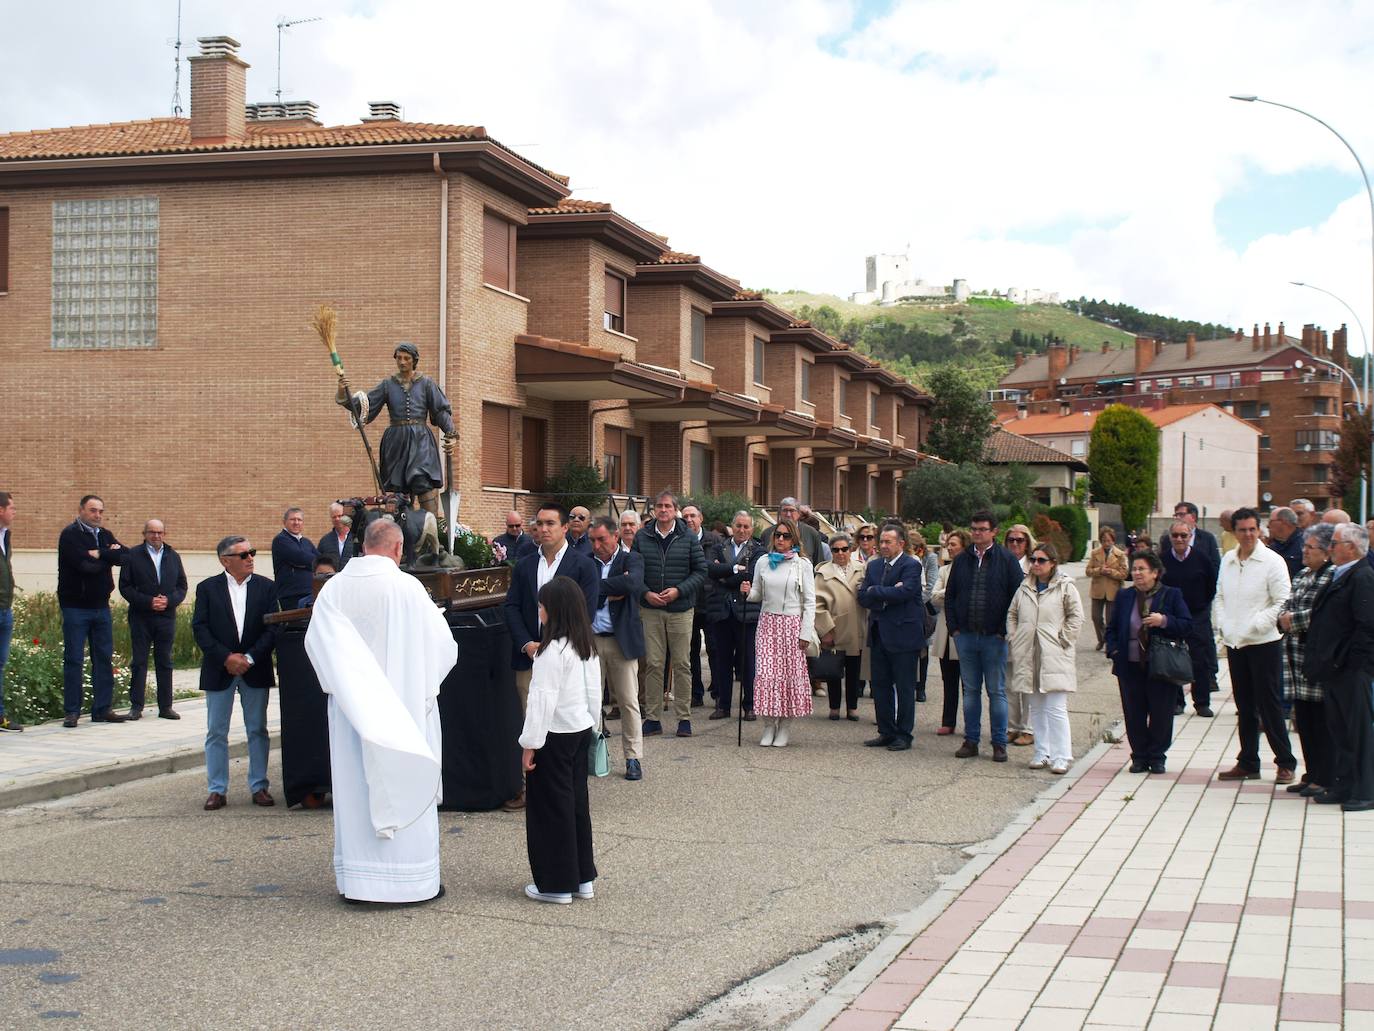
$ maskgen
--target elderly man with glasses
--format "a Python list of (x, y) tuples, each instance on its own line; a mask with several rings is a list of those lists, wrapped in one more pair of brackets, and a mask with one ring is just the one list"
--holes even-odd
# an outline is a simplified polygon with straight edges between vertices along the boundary
[(566, 540), (570, 549), (590, 559), (593, 555), (593, 547), (589, 534), (591, 519), (591, 514), (585, 506), (574, 506), (568, 512), (568, 528)]
[[(1180, 589), (1191, 620), (1191, 628), (1186, 639), (1193, 671), (1192, 700), (1197, 715), (1211, 718), (1214, 714), (1210, 706), (1210, 695), (1216, 686), (1215, 679), (1218, 667), (1211, 620), (1211, 608), (1216, 592), (1216, 584), (1219, 567), (1200, 549), (1192, 546), (1193, 528), (1186, 522), (1181, 520), (1173, 523), (1168, 532), (1168, 544), (1161, 549), (1162, 579), (1165, 585)], [(1183, 687), (1179, 685), (1174, 714), (1180, 715), (1184, 709)]]
[(506, 530), (492, 539), (492, 545), (501, 547), (504, 551), (505, 561), (516, 561), (537, 550), (537, 545), (531, 536), (525, 532), (523, 516), (517, 511), (511, 510), (506, 514), (505, 523)]

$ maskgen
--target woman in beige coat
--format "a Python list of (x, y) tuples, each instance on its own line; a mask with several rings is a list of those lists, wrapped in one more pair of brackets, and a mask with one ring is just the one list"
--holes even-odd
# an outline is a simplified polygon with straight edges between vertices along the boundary
[(1058, 553), (1051, 543), (1038, 544), (1029, 552), (1031, 571), (1016, 592), (1008, 613), (1007, 630), (1012, 660), (1011, 691), (1027, 700), (1036, 749), (1029, 768), (1048, 769), (1055, 774), (1066, 774), (1073, 757), (1067, 708), (1068, 694), (1076, 689), (1075, 646), (1083, 621), (1083, 606), (1074, 580), (1058, 571)]
[[(857, 591), (864, 578), (865, 565), (855, 554), (855, 545), (848, 534), (840, 533), (830, 538), (831, 560), (817, 567), (815, 579), (816, 605), (815, 628), (822, 648), (844, 652), (844, 690), (847, 720), (857, 721), (861, 659), (868, 613), (857, 604)], [(841, 688), (839, 677), (824, 681), (829, 695), (831, 720), (839, 720)]]
[(1103, 526), (1100, 532), (1100, 546), (1092, 550), (1085, 573), (1090, 579), (1090, 592), (1092, 621), (1097, 637), (1097, 650), (1101, 651), (1105, 643), (1106, 627), (1111, 623), (1113, 604), (1117, 594), (1130, 575), (1128, 558), (1124, 550), (1116, 546), (1116, 534), (1111, 526)]
[(941, 723), (936, 733), (942, 736), (953, 735), (956, 726), (962, 694), (960, 665), (954, 637), (950, 635), (943, 611), (945, 595), (951, 566), (956, 556), (971, 546), (971, 536), (966, 530), (952, 530), (946, 535), (945, 548), (947, 560), (940, 570), (929, 602), (939, 613), (934, 634), (929, 644), (929, 652), (939, 663), (943, 686), (943, 702)]

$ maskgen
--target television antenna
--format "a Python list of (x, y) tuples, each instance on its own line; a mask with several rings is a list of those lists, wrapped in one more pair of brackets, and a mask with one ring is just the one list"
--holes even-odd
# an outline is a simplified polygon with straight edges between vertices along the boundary
[(322, 21), (324, 19), (318, 16), (300, 19), (288, 20), (284, 15), (279, 17), (276, 24), (277, 32), (277, 84), (275, 94), (277, 103), (281, 103), (283, 93), (281, 81), (282, 46), (282, 37), (285, 30), (294, 26), (309, 23)]
[(182, 111), (180, 89), (180, 56), (182, 44), (181, 33), (181, 15), (182, 7), (181, 0), (177, 0), (177, 11), (176, 34), (174, 39), (167, 41), (174, 46), (174, 63), (175, 67), (174, 90), (172, 97), (172, 117), (181, 117)]

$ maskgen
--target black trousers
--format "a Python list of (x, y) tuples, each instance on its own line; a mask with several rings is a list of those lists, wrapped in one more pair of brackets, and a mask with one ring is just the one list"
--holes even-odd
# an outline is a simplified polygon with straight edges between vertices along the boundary
[(940, 727), (956, 728), (958, 715), (962, 699), (962, 687), (959, 660), (940, 658), (939, 663), (944, 690), (941, 721)]
[(174, 613), (160, 614), (141, 613), (131, 608), (128, 613), (131, 643), (131, 663), (130, 710), (141, 710), (145, 704), (149, 649), (151, 644), (153, 654), (156, 686), (156, 698), (159, 712), (165, 712), (173, 707), (173, 653), (176, 625)]
[(1278, 767), (1292, 769), (1296, 766), (1284, 719), (1281, 688), (1282, 672), (1282, 640), (1235, 649), (1228, 648), (1227, 660), (1237, 712), (1237, 729), (1241, 747), (1237, 757), (1237, 765), (1249, 772), (1260, 772), (1260, 761), (1258, 749), (1259, 733), (1262, 726)]
[(1370, 726), (1374, 717), (1374, 704), (1371, 700), (1371, 683), (1367, 677), (1357, 673), (1323, 683), (1324, 704), (1331, 741), (1331, 761), (1330, 782), (1323, 785), (1336, 795), (1353, 800), (1374, 800), (1374, 729)]
[(534, 753), (534, 769), (526, 774), (526, 837), (530, 866), (536, 888), (545, 893), (572, 893), (582, 883), (593, 881), (596, 877), (588, 796), (588, 755), (592, 734), (591, 729), (570, 734), (548, 733), (545, 745)]
[(1293, 704), (1294, 719), (1304, 760), (1305, 780), (1309, 783), (1326, 787), (1330, 786), (1332, 745), (1324, 702), (1295, 700)]
[[(1186, 641), (1193, 670), (1193, 681), (1191, 685), (1191, 696), (1195, 709), (1210, 707), (1210, 693), (1216, 689), (1216, 675), (1218, 668), (1215, 640), (1209, 614), (1205, 612), (1191, 617), (1192, 625)], [(1186, 700), (1183, 685), (1177, 687), (1177, 703), (1182, 706)]]
[(916, 651), (889, 651), (883, 645), (876, 625), (873, 630), (870, 663), (873, 696), (879, 736), (909, 743), (912, 741), (915, 718), (915, 684), (917, 657)]
[[(847, 710), (857, 710), (859, 694), (859, 675), (863, 656), (859, 653), (852, 655), (846, 654), (844, 660), (844, 693)], [(831, 711), (840, 709), (841, 693), (841, 682), (839, 678), (825, 680)]]
[(927, 649), (919, 654), (916, 683), (919, 691), (924, 693), (927, 683), (927, 678), (929, 662), (929, 653)]
[(756, 622), (743, 622), (732, 617), (708, 626), (708, 632), (714, 635), (715, 647), (715, 660), (711, 669), (722, 671), (720, 682), (716, 690), (715, 708), (729, 714), (732, 705), (734, 680), (739, 679), (741, 704), (746, 711), (752, 711), (754, 704), (755, 648)]
[(1172, 739), (1175, 699), (1175, 685), (1169, 682), (1149, 679), (1146, 671), (1141, 665), (1127, 661), (1118, 677), (1120, 697), (1133, 761), (1150, 764), (1164, 762)]

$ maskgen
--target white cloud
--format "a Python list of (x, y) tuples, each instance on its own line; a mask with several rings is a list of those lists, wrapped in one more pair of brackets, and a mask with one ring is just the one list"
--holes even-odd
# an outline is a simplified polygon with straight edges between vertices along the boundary
[[(1369, 218), (1362, 196), (1343, 204), (1322, 224), (1232, 250), (1217, 238), (1211, 213), (1249, 168), (1278, 173), (1321, 167), (1350, 170), (1350, 157), (1326, 130), (1292, 113), (1226, 100), (1231, 92), (1255, 92), (1320, 112), (1374, 162), (1374, 127), (1365, 116), (1374, 85), (1374, 5), (1345, 2), (1165, 2), (1146, 5), (901, 0), (858, 32), (849, 32), (853, 8), (837, 0), (646, 3), (622, 0), (447, 4), (426, 0), (312, 0), (289, 13), (327, 19), (291, 30), (286, 39), (284, 81), (294, 98), (317, 100), (328, 123), (355, 121), (369, 100), (396, 99), (413, 119), (481, 124), (540, 163), (571, 175), (579, 196), (612, 201), (624, 213), (749, 284), (845, 291), (859, 287), (864, 254), (911, 245), (916, 269), (929, 278), (966, 277), (977, 286), (1031, 285), (1122, 300), (1140, 307), (1206, 320), (1340, 323), (1345, 311), (1322, 296), (1286, 286), (1288, 279), (1308, 279), (1370, 311)], [(72, 18), (31, 6), (10, 17), (6, 62), (0, 62), (0, 128), (17, 129), (166, 114), (171, 91), (171, 6), (87, 4)], [(241, 39), (250, 70), (250, 99), (270, 98), (274, 83), (276, 1), (187, 3), (185, 38), (226, 32)], [(1058, 246), (1022, 242), (1038, 230), (1063, 223), (1084, 226)]]

